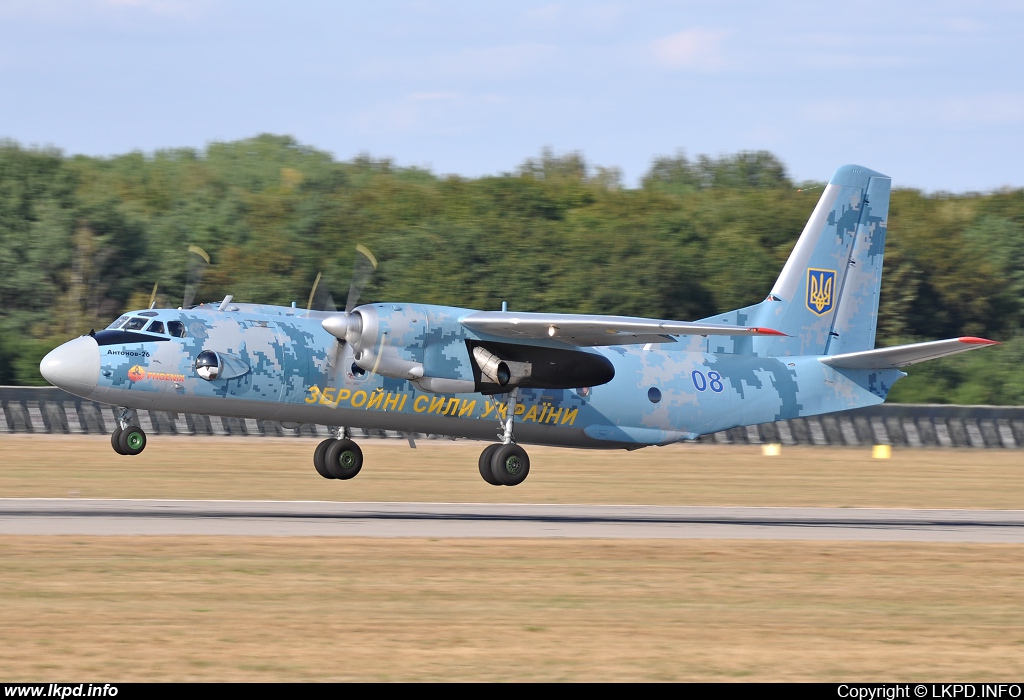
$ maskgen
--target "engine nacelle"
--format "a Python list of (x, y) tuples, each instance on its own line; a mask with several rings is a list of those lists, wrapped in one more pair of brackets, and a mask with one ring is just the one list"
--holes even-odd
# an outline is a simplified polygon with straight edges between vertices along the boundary
[(575, 349), (515, 343), (467, 340), (467, 344), (472, 360), (477, 391), (487, 394), (503, 393), (515, 387), (532, 388), (563, 389), (598, 386), (612, 380), (615, 373), (613, 364), (600, 354), (586, 349)]
[(353, 356), (354, 363), (364, 370), (394, 378), (413, 380), (423, 377), (424, 373), (424, 368), (422, 363), (406, 359), (400, 356), (397, 349), (378, 345), (368, 350), (362, 349), (356, 350)]
[(422, 360), (422, 336), (426, 329), (426, 322), (413, 306), (387, 307), (378, 308), (375, 304), (358, 308), (346, 316), (332, 317), (338, 319), (332, 323), (324, 322), (324, 327), (337, 337), (342, 338), (352, 347), (354, 363), (363, 370), (389, 377), (414, 381), (424, 376), (424, 366)]

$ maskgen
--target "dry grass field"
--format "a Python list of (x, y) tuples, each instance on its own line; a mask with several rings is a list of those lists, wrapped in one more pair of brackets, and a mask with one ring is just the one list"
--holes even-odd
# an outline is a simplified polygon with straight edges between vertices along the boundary
[(1019, 680), (1024, 674), (1024, 610), (1019, 583), (1024, 577), (1022, 547), (809, 542), (502, 540), (396, 540), (313, 538), (68, 538), (0, 537), (0, 620), (0, 675), (4, 680), (123, 681), (182, 680), (607, 681), (746, 680), (769, 681)]
[(895, 449), (891, 460), (873, 460), (869, 449), (786, 447), (780, 457), (762, 457), (757, 446), (680, 445), (629, 452), (529, 447), (532, 464), (529, 480), (514, 488), (489, 487), (477, 474), (477, 457), (485, 443), (473, 441), (423, 440), (415, 450), (399, 440), (361, 440), (365, 466), (355, 479), (345, 482), (324, 480), (315, 473), (311, 459), (316, 440), (275, 438), (197, 438), (153, 437), (145, 452), (133, 458), (114, 455), (106, 437), (6, 435), (0, 437), (0, 497), (69, 497), (474, 502), (785, 506), (890, 507), (1019, 509), (1024, 491), (1024, 451), (963, 449)]
[[(195, 537), (5, 537), (0, 537), (0, 676), (4, 681), (293, 680), (603, 681), (742, 680), (770, 681), (1019, 680), (1024, 672), (1024, 546), (765, 541), (481, 540)], [(1024, 454), (991, 450), (905, 450), (886, 461), (874, 461), (867, 450), (787, 448), (779, 458), (762, 458), (756, 448), (688, 445), (629, 453), (601, 453), (531, 448), (534, 470), (526, 484), (514, 489), (487, 487), (475, 472), (480, 443), (423, 441), (415, 451), (398, 442), (363, 440), (367, 464), (357, 479), (343, 483), (321, 480), (309, 464), (314, 440), (155, 438), (142, 456), (116, 458), (103, 438), (0, 436), (0, 496), (44, 496), (436, 501), (1019, 508), (1024, 484)]]

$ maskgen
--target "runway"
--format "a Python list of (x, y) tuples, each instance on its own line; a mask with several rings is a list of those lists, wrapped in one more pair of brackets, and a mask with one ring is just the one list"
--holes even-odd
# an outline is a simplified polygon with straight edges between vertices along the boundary
[(683, 507), (531, 504), (395, 503), (297, 501), (224, 501), (0, 498), (0, 535), (172, 535), (301, 536), (403, 538), (478, 538), (741, 539), (1024, 543), (1024, 510), (939, 510), (844, 508)]

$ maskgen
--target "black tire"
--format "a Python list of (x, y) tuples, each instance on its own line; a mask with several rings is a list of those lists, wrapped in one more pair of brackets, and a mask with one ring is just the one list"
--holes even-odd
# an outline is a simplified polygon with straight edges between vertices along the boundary
[(319, 443), (315, 450), (313, 457), (313, 464), (318, 474), (327, 479), (331, 479), (336, 478), (327, 471), (325, 457), (327, 449), (335, 442), (335, 438), (328, 438)]
[(357, 475), (361, 469), (363, 462), (361, 450), (355, 442), (349, 439), (342, 439), (336, 441), (327, 448), (325, 455), (325, 469), (335, 478), (342, 480), (350, 479)]
[(494, 453), (498, 448), (502, 446), (501, 443), (494, 443), (487, 446), (482, 452), (479, 459), (479, 472), (482, 478), (490, 485), (499, 486), (504, 485), (494, 477), (491, 465), (491, 461)]
[(120, 446), (120, 439), (122, 430), (119, 426), (115, 426), (114, 430), (111, 435), (111, 445), (115, 452), (120, 455), (125, 455)]
[(512, 443), (501, 445), (492, 455), (491, 462), (492, 476), (503, 485), (510, 486), (515, 486), (523, 482), (529, 474), (530, 464), (529, 458), (525, 450), (518, 445)]
[(129, 426), (121, 432), (118, 442), (122, 454), (133, 456), (140, 454), (145, 449), (147, 442), (146, 434), (141, 427), (133, 426)]

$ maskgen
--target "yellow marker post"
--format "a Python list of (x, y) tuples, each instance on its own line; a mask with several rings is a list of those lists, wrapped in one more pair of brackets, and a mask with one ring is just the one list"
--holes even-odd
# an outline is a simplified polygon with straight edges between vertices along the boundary
[(769, 457), (781, 456), (781, 444), (777, 443), (768, 443), (762, 445), (762, 456)]
[(892, 449), (890, 445), (883, 444), (873, 445), (872, 452), (872, 458), (877, 459), (887, 459), (891, 458)]

